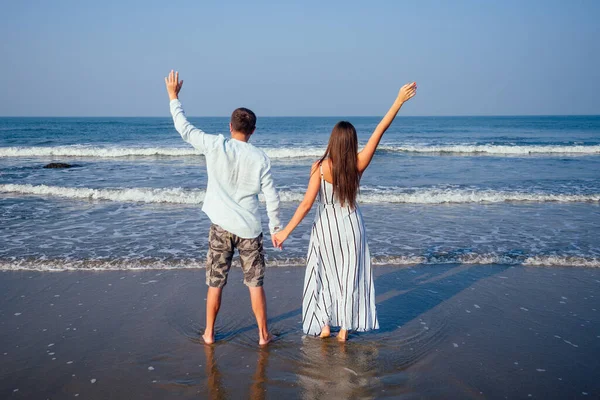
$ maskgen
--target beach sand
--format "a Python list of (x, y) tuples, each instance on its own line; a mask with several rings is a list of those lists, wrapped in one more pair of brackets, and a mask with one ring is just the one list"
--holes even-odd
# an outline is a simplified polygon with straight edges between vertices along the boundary
[(200, 339), (204, 322), (205, 270), (64, 272), (57, 273), (18, 271), (0, 273), (0, 398), (71, 399), (184, 399), (188, 398), (257, 399), (358, 399), (379, 398), (476, 399), (532, 398), (547, 399), (600, 398), (600, 293), (600, 270), (580, 268), (513, 267), (498, 265), (430, 265), (411, 267), (375, 267), (377, 302), (381, 330), (370, 333), (353, 334), (345, 345), (332, 338), (324, 340), (302, 336), (300, 302), (304, 269), (299, 267), (267, 269), (266, 286), (271, 331), (279, 336), (268, 348), (259, 348), (247, 289), (242, 285), (240, 268), (232, 270), (217, 325), (217, 344), (206, 347)]

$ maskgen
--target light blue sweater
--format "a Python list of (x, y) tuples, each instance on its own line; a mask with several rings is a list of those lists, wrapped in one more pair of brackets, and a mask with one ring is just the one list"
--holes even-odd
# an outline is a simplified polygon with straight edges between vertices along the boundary
[(233, 139), (227, 139), (222, 135), (209, 135), (188, 122), (179, 100), (172, 100), (169, 105), (176, 129), (185, 141), (205, 155), (207, 168), (208, 182), (202, 209), (213, 223), (242, 238), (256, 238), (262, 231), (258, 194), (263, 191), (265, 199), (270, 231), (275, 232), (280, 229), (279, 196), (274, 186), (270, 169), (271, 165), (270, 160), (264, 152), (251, 144)]

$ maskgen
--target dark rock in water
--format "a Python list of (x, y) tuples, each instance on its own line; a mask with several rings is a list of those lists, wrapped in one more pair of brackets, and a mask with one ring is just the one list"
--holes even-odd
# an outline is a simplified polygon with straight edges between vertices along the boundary
[(42, 168), (71, 168), (72, 166), (72, 165), (65, 163), (50, 163), (46, 165)]

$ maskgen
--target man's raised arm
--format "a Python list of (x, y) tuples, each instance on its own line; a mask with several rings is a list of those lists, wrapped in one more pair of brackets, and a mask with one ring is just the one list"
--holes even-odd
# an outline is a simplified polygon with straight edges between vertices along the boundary
[(181, 103), (178, 98), (179, 93), (183, 84), (183, 80), (179, 81), (179, 73), (172, 70), (167, 78), (165, 76), (165, 82), (170, 101), (170, 110), (174, 123), (176, 129), (183, 139), (185, 141), (189, 143), (195, 148), (204, 154), (210, 148), (212, 143), (216, 140), (216, 136), (207, 134), (201, 130), (195, 127), (187, 120)]

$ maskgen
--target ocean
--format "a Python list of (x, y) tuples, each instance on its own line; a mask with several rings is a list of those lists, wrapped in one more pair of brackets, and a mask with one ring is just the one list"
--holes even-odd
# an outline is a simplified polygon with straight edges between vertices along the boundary
[[(359, 202), (364, 215), (373, 262), (378, 265), (414, 266), (432, 264), (453, 264), (600, 267), (600, 116), (456, 117), (398, 117), (385, 135), (373, 161), (362, 178)], [(210, 222), (201, 210), (207, 180), (204, 157), (180, 139), (169, 117), (159, 118), (0, 118), (0, 270), (106, 270), (203, 268)], [(380, 117), (258, 117), (257, 131), (250, 141), (271, 156), (275, 182), (280, 194), (283, 221), (288, 222), (305, 191), (311, 163), (323, 153), (333, 124), (345, 118), (356, 126), (360, 144), (365, 144)], [(311, 212), (286, 242), (283, 251), (273, 249), (269, 239), (265, 241), (268, 267), (303, 266), (313, 217)], [(228, 117), (201, 118), (189, 120), (209, 134), (228, 134)], [(43, 169), (49, 162), (65, 162), (73, 165), (67, 169)], [(263, 227), (268, 232), (263, 203)]]

